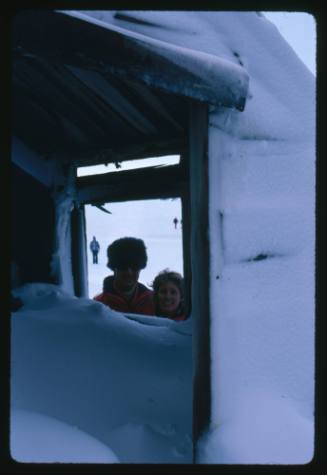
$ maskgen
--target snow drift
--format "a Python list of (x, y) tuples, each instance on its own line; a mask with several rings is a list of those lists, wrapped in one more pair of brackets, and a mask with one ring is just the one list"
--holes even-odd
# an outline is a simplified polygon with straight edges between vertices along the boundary
[[(86, 299), (72, 298), (58, 287), (47, 284), (27, 284), (14, 292), (24, 301), (24, 306), (12, 316), (12, 361), (11, 376), (12, 408), (38, 413), (77, 428), (110, 448), (121, 462), (148, 463), (191, 463), (192, 455), (191, 429), (192, 425), (192, 378), (190, 321), (176, 322), (157, 317), (138, 317), (133, 315), (131, 319), (111, 310), (100, 303)], [(20, 438), (11, 439), (11, 452), (18, 459), (24, 458), (27, 450), (20, 452)], [(82, 460), (90, 463), (96, 456), (90, 449), (88, 461), (86, 454), (82, 454)], [(40, 445), (39, 461), (43, 460), (44, 454)], [(53, 447), (54, 452), (60, 453), (60, 448)]]

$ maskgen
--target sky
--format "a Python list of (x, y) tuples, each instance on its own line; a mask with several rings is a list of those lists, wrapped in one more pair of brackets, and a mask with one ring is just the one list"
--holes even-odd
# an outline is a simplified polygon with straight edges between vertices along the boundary
[(316, 74), (316, 62), (315, 58), (316, 54), (316, 26), (314, 17), (308, 13), (300, 12), (263, 12), (266, 17), (276, 25), (280, 32), (288, 42), (300, 58), (313, 74)]

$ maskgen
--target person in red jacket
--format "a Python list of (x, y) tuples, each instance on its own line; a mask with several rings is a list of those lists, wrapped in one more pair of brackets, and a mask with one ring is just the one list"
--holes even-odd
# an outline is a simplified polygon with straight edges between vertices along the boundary
[(155, 278), (152, 285), (154, 292), (155, 314), (158, 316), (164, 317), (178, 321), (182, 320), (186, 320), (187, 316), (185, 315), (184, 300), (184, 282), (182, 277), (179, 273), (165, 269), (158, 274)]
[(147, 263), (147, 257), (146, 248), (143, 240), (131, 237), (125, 237), (117, 240), (108, 246), (107, 252), (108, 260), (107, 267), (113, 270), (114, 274), (105, 278), (103, 282), (103, 292), (93, 298), (95, 300), (101, 302), (114, 310), (125, 313), (132, 313), (148, 315), (155, 315), (155, 310), (152, 291), (138, 281), (141, 269), (145, 268)]

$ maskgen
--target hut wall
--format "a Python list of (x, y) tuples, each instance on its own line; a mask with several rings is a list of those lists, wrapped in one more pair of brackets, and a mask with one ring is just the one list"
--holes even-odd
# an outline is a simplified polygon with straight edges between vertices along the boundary
[(314, 365), (314, 274), (315, 216), (314, 212), (315, 154), (313, 141), (305, 138), (301, 141), (239, 138), (231, 126), (224, 129), (224, 125), (243, 120), (237, 113), (212, 111), (210, 119), (209, 140), (209, 191), (210, 261), (212, 396), (211, 430), (204, 446), (201, 461), (216, 463), (307, 463), (313, 456)]

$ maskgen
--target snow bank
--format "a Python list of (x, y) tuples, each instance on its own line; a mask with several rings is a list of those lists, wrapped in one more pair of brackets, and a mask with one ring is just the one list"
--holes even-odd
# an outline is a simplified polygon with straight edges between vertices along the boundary
[(55, 419), (51, 417), (28, 411), (14, 409), (11, 413), (11, 428), (10, 437), (11, 455), (16, 461), (26, 463), (109, 463), (119, 463), (118, 459), (112, 451), (106, 446), (87, 434), (77, 429)]
[[(157, 317), (132, 316), (128, 318), (93, 300), (73, 298), (59, 287), (48, 284), (26, 284), (13, 292), (24, 301), (24, 306), (12, 315), (11, 400), (12, 408), (40, 413), (79, 429), (100, 441), (114, 451), (120, 462), (149, 463), (189, 463), (192, 459), (192, 400), (191, 321), (177, 322)], [(134, 435), (138, 441), (131, 442)]]
[(305, 464), (310, 462), (313, 456), (313, 427), (311, 419), (298, 413), (294, 406), (293, 401), (286, 396), (260, 388), (250, 387), (239, 392), (233, 403), (233, 414), (230, 419), (222, 420), (220, 424), (212, 425), (211, 429), (202, 439), (199, 444), (199, 463), (216, 463), (237, 464)]

